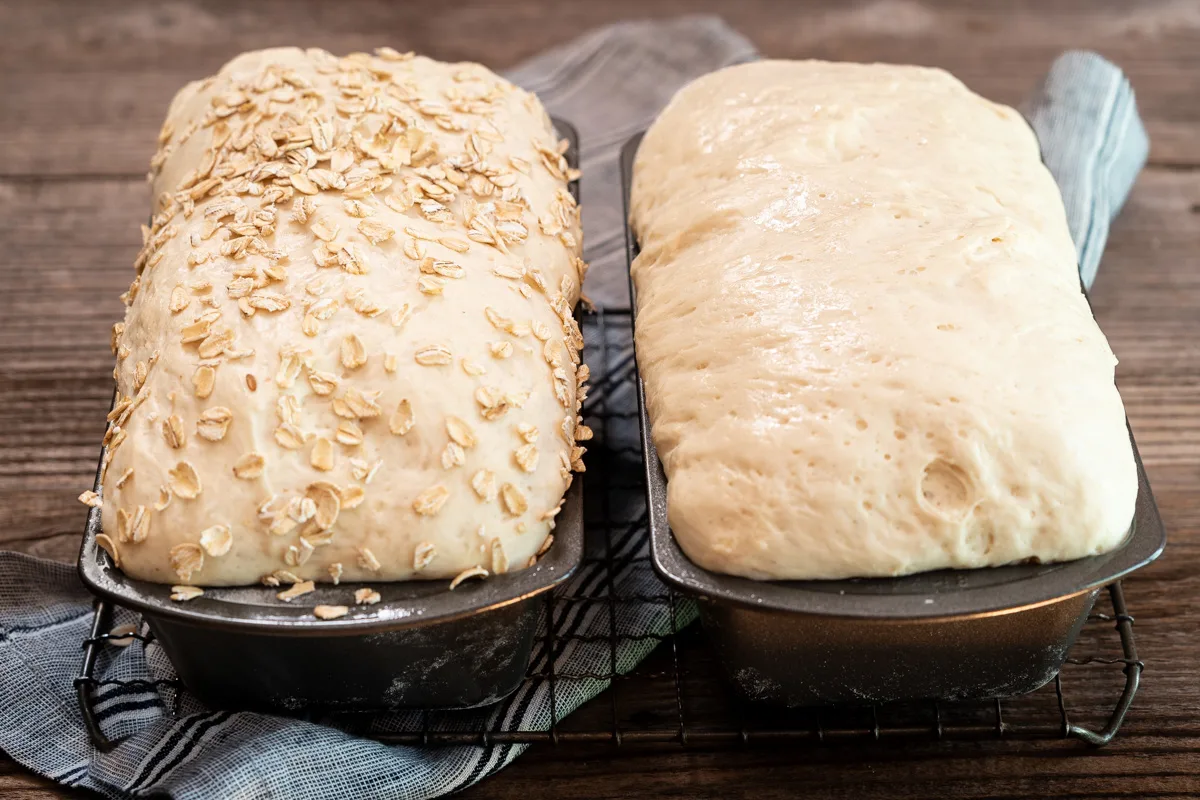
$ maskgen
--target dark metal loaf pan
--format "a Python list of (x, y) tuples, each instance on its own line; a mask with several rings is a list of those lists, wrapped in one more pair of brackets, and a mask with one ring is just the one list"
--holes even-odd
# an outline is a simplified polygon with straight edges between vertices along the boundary
[[(141, 613), (175, 667), (186, 688), (213, 708), (293, 710), (303, 707), (358, 709), (394, 707), (467, 708), (496, 702), (516, 689), (524, 679), (542, 606), (540, 596), (571, 576), (583, 554), (582, 481), (576, 478), (558, 520), (553, 546), (533, 567), (479, 581), (469, 581), (448, 592), (448, 581), (325, 585), (286, 604), (274, 597), (280, 589), (258, 586), (207, 589), (203, 596), (180, 604), (169, 599), (170, 587), (127, 578), (94, 541), (101, 528), (98, 508), (89, 512), (79, 563), (80, 576), (92, 594)], [(314, 605), (351, 605), (350, 615), (325, 622), (312, 616)], [(353, 592), (364, 585), (379, 591), (381, 602), (367, 606), (353, 606)]]
[[(451, 592), (447, 581), (325, 585), (286, 604), (274, 597), (279, 590), (263, 586), (206, 589), (204, 596), (182, 603), (169, 600), (170, 587), (127, 578), (94, 540), (102, 528), (98, 508), (88, 514), (78, 571), (87, 588), (98, 597), (142, 613), (188, 690), (213, 708), (292, 710), (302, 707), (353, 709), (409, 707), (432, 708), (468, 708), (496, 702), (516, 689), (525, 677), (542, 606), (540, 596), (571, 576), (583, 556), (582, 480), (576, 476), (557, 521), (553, 546), (531, 568), (462, 584)], [(572, 126), (555, 119), (557, 131), (570, 142), (566, 157), (571, 167), (578, 164), (578, 138)], [(326, 621), (314, 618), (312, 608), (321, 605), (351, 605), (347, 617)], [(367, 606), (353, 606), (353, 590), (368, 585), (380, 593), (381, 602)], [(571, 183), (572, 194), (578, 199), (578, 183)]]
[[(668, 527), (665, 476), (651, 437), (642, 382), (638, 377), (638, 396), (648, 493), (652, 561), (660, 577), (674, 589), (697, 600), (704, 629), (734, 687), (747, 699), (795, 706), (867, 703), (922, 699), (979, 699), (1012, 696), (1035, 690), (1055, 677), (1086, 620), (1099, 589), (1155, 559), (1165, 546), (1165, 533), (1135, 445), (1139, 487), (1135, 516), (1129, 536), (1115, 552), (1061, 564), (1008, 566), (988, 569), (939, 571), (900, 578), (826, 581), (757, 581), (710, 572), (694, 565), (680, 549)], [(621, 162), (627, 220), (633, 161), (641, 134), (624, 145)], [(627, 255), (631, 266), (638, 247), (627, 223)]]

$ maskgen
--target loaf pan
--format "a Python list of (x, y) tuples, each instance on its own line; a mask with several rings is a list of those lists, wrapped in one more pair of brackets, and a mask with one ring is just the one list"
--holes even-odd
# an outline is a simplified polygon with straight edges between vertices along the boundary
[[(78, 569), (84, 585), (96, 596), (141, 613), (187, 688), (209, 707), (289, 711), (303, 707), (336, 710), (410, 707), (447, 709), (476, 707), (496, 702), (518, 688), (526, 674), (542, 603), (539, 596), (565, 581), (581, 563), (583, 552), (582, 480), (576, 476), (557, 521), (553, 546), (531, 568), (466, 583), (449, 592), (448, 581), (319, 584), (315, 591), (284, 604), (274, 596), (279, 590), (263, 586), (208, 588), (201, 597), (182, 603), (169, 600), (169, 586), (130, 579), (113, 565), (110, 558), (95, 542), (102, 530), (99, 508), (88, 512)], [(571, 167), (578, 164), (578, 137), (571, 125), (554, 120), (559, 135), (570, 142), (566, 157)], [(313, 606), (350, 605), (349, 615), (327, 622), (313, 617)], [(352, 593), (365, 585), (380, 592), (380, 603), (355, 607)], [(578, 200), (578, 182), (569, 187)], [(101, 491), (98, 471), (94, 491)]]
[[(1165, 546), (1165, 532), (1135, 444), (1139, 488), (1134, 519), (1123, 545), (1107, 554), (1059, 564), (1022, 565), (966, 570), (944, 570), (899, 578), (822, 581), (758, 581), (706, 571), (691, 562), (679, 547), (668, 527), (666, 478), (652, 440), (640, 375), (637, 388), (648, 498), (651, 558), (658, 575), (676, 591), (697, 600), (704, 631), (736, 691), (747, 699), (791, 706), (862, 704), (921, 699), (962, 700), (1006, 697), (1033, 691), (1055, 677), (1086, 620), (1100, 588), (1153, 561)], [(641, 134), (626, 142), (621, 157), (629, 266), (639, 251), (628, 221), (633, 162)], [(636, 301), (631, 279), (633, 314), (636, 326)]]

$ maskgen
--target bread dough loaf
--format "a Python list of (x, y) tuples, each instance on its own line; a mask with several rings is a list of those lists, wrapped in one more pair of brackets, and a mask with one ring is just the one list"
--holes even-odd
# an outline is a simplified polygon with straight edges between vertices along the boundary
[(1062, 202), (1030, 129), (1014, 110), (982, 99), (942, 70), (903, 66), (767, 61), (730, 68), (704, 77), (681, 90), (647, 133), (636, 157), (631, 216), (642, 250), (633, 267), (637, 296), (636, 343), (656, 445), (668, 477), (669, 520), (679, 544), (695, 563), (710, 570), (762, 579), (828, 579), (1078, 558), (1112, 549), (1125, 537), (1133, 514), (1137, 480), (1122, 404), (1114, 383), (1115, 359), (1082, 294)]
[(233, 586), (257, 581), (447, 579), (475, 566), (497, 573), (526, 567), (544, 545), (581, 450), (576, 448), (580, 334), (572, 316), (584, 274), (577, 207), (568, 192), (569, 172), (551, 124), (538, 100), (477, 64), (448, 64), (385, 50), (338, 59), (325, 51), (284, 48), (242, 54), (213, 77), (183, 88), (171, 105), (152, 167), (156, 211), (113, 342), (118, 392), (103, 483), (103, 526), (127, 575), (156, 582)]

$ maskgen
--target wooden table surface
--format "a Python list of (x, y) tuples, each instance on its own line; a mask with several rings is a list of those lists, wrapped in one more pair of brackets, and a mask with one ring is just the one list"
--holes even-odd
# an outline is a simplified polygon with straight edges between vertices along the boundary
[[(979, 92), (1003, 102), (1017, 103), (1064, 48), (1094, 48), (1129, 72), (1153, 144), (1150, 162), (1115, 226), (1093, 298), (1098, 318), (1121, 361), (1117, 379), (1171, 538), (1165, 557), (1125, 585), (1147, 669), (1143, 688), (1117, 742), (1096, 752), (1068, 744), (992, 743), (840, 748), (813, 752), (684, 750), (536, 749), (464, 796), (482, 798), (680, 796), (971, 798), (1200, 797), (1200, 574), (1200, 203), (1200, 2), (1190, 0), (1133, 3), (1092, 0), (984, 3), (884, 0), (869, 3), (645, 0), (522, 0), (513, 3), (259, 0), (255, 2), (0, 0), (0, 420), (0, 546), (65, 560), (74, 559), (83, 513), (74, 496), (90, 485), (111, 387), (107, 329), (122, 310), (117, 296), (127, 286), (149, 196), (143, 177), (167, 101), (185, 81), (209, 74), (240, 50), (283, 44), (318, 45), (339, 53), (387, 45), (444, 59), (472, 59), (500, 68), (611, 20), (701, 11), (720, 12), (769, 56), (910, 62), (947, 67)], [(0, 794), (23, 798), (61, 797), (59, 790), (0, 756)]]

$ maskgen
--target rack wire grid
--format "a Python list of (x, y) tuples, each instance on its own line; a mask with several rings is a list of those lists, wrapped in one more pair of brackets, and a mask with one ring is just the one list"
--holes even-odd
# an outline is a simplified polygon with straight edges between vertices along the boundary
[[(647, 513), (635, 389), (636, 372), (629, 309), (596, 309), (583, 316), (592, 388), (583, 415), (596, 434), (587, 457), (585, 513), (587, 537), (585, 564), (603, 565), (606, 579), (600, 587), (582, 593), (571, 584), (546, 596), (543, 635), (547, 653), (560, 654), (571, 642), (607, 646), (608, 659), (592, 673), (555, 670), (555, 658), (541, 660), (546, 666), (531, 669), (528, 679), (544, 682), (550, 692), (552, 724), (546, 729), (510, 728), (479, 714), (473, 730), (447, 723), (456, 712), (422, 711), (412, 730), (379, 734), (364, 716), (361, 727), (349, 722), (354, 715), (338, 714), (335, 724), (385, 742), (414, 745), (460, 745), (606, 743), (616, 746), (671, 743), (716, 747), (783, 742), (816, 745), (845, 741), (1024, 739), (1071, 739), (1102, 746), (1116, 735), (1137, 691), (1144, 666), (1137, 654), (1132, 625), (1119, 582), (1106, 587), (1109, 610), (1092, 612), (1062, 671), (1041, 690), (1019, 697), (968, 702), (933, 701), (819, 709), (776, 709), (743, 702), (728, 688), (694, 618), (691, 604), (656, 580), (615, 581), (617, 572), (644, 571), (643, 579), (652, 576), (647, 539)], [(154, 636), (108, 631), (113, 610), (104, 602), (98, 603), (90, 637), (84, 640), (84, 661), (75, 687), (93, 740), (105, 750), (112, 745), (101, 731), (92, 708), (92, 693), (107, 686), (137, 684), (172, 695), (175, 715), (187, 690), (175, 680), (137, 681), (100, 680), (94, 674), (105, 647), (136, 640), (146, 647)], [(589, 604), (608, 616), (607, 634), (599, 636), (556, 629), (554, 611), (563, 604)], [(626, 604), (651, 604), (661, 609), (665, 632), (625, 629), (619, 609)], [(581, 680), (607, 689), (568, 716), (557, 705), (563, 685)], [(617, 651), (630, 640), (658, 646), (633, 670), (620, 670)], [(658, 587), (653, 592), (621, 590), (629, 584)]]

